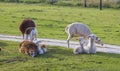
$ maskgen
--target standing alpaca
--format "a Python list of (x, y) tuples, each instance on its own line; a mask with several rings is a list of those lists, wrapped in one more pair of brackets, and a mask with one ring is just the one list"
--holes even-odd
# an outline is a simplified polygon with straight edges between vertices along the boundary
[(38, 35), (37, 30), (35, 27), (28, 27), (25, 31), (26, 38), (25, 38), (27, 41), (29, 35), (30, 37), (30, 41), (33, 41), (35, 38), (37, 41), (37, 33)]
[(21, 23), (19, 27), (19, 29), (21, 32), (23, 36), (23, 40), (24, 38), (25, 30), (29, 27), (36, 27), (36, 26), (33, 20), (29, 19), (24, 19)]
[(85, 38), (88, 38), (88, 35), (92, 34), (92, 32), (87, 25), (81, 23), (75, 22), (76, 23), (69, 24), (65, 29), (66, 33), (67, 31), (68, 36), (67, 40), (68, 46), (69, 49), (69, 43), (70, 39), (77, 35), (77, 36), (81, 36)]
[[(83, 38), (88, 39), (88, 37), (91, 33), (92, 35), (92, 32), (88, 26), (82, 23), (74, 22), (76, 23), (69, 24), (65, 29), (66, 33), (67, 31), (68, 36), (67, 41), (68, 47), (69, 49), (69, 43), (70, 39), (77, 35), (78, 36), (85, 37)], [(100, 40), (99, 42), (97, 41), (95, 41), (98, 42), (99, 44)], [(102, 46), (102, 41), (101, 44)]]

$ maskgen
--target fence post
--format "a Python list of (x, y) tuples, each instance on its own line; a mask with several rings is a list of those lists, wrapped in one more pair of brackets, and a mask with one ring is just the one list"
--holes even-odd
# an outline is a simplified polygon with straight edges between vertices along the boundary
[(55, 0), (51, 0), (51, 4), (53, 5), (54, 1)]
[(100, 0), (100, 10), (102, 10), (102, 0)]
[(84, 0), (84, 7), (87, 7), (87, 0)]
[(15, 0), (17, 1), (18, 4), (19, 2), (19, 0)]

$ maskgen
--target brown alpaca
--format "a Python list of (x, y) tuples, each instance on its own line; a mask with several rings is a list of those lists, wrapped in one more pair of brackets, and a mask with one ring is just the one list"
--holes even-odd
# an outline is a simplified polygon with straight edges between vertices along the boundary
[(25, 30), (29, 27), (36, 27), (36, 26), (33, 20), (29, 19), (24, 19), (21, 23), (19, 27), (19, 29), (21, 32), (23, 36), (23, 40), (24, 38)]
[(19, 52), (29, 55), (33, 57), (35, 57), (36, 56), (38, 51), (37, 50), (37, 45), (34, 43), (30, 41), (26, 40), (22, 42), (21, 41), (19, 48)]

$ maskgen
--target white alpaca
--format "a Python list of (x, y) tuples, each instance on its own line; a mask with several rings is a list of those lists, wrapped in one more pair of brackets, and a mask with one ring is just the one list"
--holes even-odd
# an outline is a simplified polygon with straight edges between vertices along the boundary
[(68, 44), (68, 49), (69, 47), (69, 43), (70, 39), (77, 35), (77, 36), (81, 36), (85, 38), (89, 37), (87, 36), (93, 33), (92, 32), (87, 25), (81, 23), (75, 22), (76, 23), (69, 24), (65, 29), (65, 30), (68, 34), (67, 42)]
[[(83, 48), (85, 53), (96, 53), (96, 46), (95, 46), (96, 35), (93, 34), (89, 35), (88, 42), (85, 42), (85, 44), (83, 45)], [(87, 43), (87, 44), (86, 44)]]
[(41, 41), (40, 40), (36, 42), (37, 48), (39, 54), (43, 54), (44, 53), (41, 47), (40, 48), (40, 43)]
[(84, 52), (83, 46), (85, 43), (85, 39), (82, 37), (79, 38), (79, 43), (80, 45), (75, 48), (74, 49), (73, 53), (76, 54), (80, 54)]
[[(75, 23), (69, 24), (65, 29), (65, 30), (68, 34), (67, 42), (68, 46), (69, 49), (69, 43), (70, 39), (77, 35), (77, 36), (84, 37), (86, 39), (88, 39), (88, 37), (91, 33), (92, 35), (92, 32), (88, 26), (82, 23), (76, 22)], [(100, 41), (96, 41), (96, 42), (101, 44), (102, 46), (102, 42)]]
[(35, 39), (36, 40), (37, 39), (37, 35), (38, 33), (36, 28), (34, 27), (28, 27), (25, 31), (26, 38), (25, 38), (27, 41), (29, 35), (30, 37), (29, 36), (31, 42), (32, 41)]
[(41, 41), (39, 40), (36, 41), (37, 49), (39, 54), (44, 54), (47, 50), (45, 46), (46, 45), (41, 44), (43, 45), (40, 45)]

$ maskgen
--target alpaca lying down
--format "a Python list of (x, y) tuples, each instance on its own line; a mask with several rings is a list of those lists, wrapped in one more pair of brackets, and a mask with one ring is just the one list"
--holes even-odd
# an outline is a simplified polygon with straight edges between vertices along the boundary
[(97, 35), (92, 34), (90, 36), (89, 34), (88, 40), (87, 40), (82, 37), (79, 38), (79, 41), (80, 45), (74, 49), (73, 53), (75, 54), (86, 53), (96, 53), (96, 51), (95, 40), (97, 39), (96, 36)]
[(37, 54), (44, 54), (47, 50), (45, 45), (43, 44), (39, 45), (37, 45), (41, 43), (38, 41), (37, 42), (37, 43), (32, 42), (27, 40), (24, 40), (24, 41), (20, 43), (19, 48), (19, 52), (33, 57), (37, 56)]

